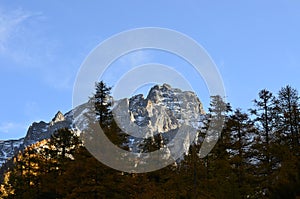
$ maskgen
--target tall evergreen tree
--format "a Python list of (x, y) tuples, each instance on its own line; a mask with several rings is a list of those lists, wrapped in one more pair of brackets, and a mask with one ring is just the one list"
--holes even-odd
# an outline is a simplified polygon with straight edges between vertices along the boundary
[(280, 129), (284, 136), (288, 137), (288, 142), (290, 142), (290, 146), (292, 147), (294, 153), (299, 153), (299, 138), (300, 140), (299, 133), (300, 126), (299, 119), (299, 98), (297, 90), (288, 85), (288, 86), (281, 88), (278, 94), (278, 99), (279, 103), (281, 120), (280, 123)]
[(28, 147), (22, 152), (17, 155), (14, 160), (14, 166), (12, 170), (7, 173), (7, 177), (4, 183), (6, 187), (6, 192), (10, 194), (1, 197), (6, 198), (32, 198), (36, 197), (40, 191), (39, 187), (39, 175), (41, 171), (40, 164), (43, 160), (41, 156), (37, 152), (36, 144)]
[(65, 171), (67, 170), (69, 162), (74, 161), (74, 155), (80, 144), (79, 138), (67, 129), (60, 129), (53, 134), (49, 141), (45, 140), (27, 147), (15, 157), (14, 165), (9, 174), (7, 180), (4, 184), (8, 187), (10, 187), (6, 192), (11, 193), (2, 198), (41, 198), (41, 196), (45, 195), (49, 198), (60, 198), (60, 194), (57, 194), (58, 190), (64, 188), (64, 184), (59, 185), (56, 183), (59, 176), (62, 176)]
[(101, 81), (95, 84), (96, 89), (95, 93), (92, 98), (94, 105), (97, 117), (98, 120), (102, 128), (106, 127), (107, 126), (111, 123), (112, 117), (113, 119), (112, 115), (111, 104), (112, 106), (111, 97), (111, 91), (112, 87), (107, 86), (103, 81)]
[[(112, 142), (116, 145), (124, 149), (127, 149), (125, 143), (127, 140), (127, 135), (121, 131), (113, 117), (112, 110), (112, 100), (111, 91), (112, 87), (107, 86), (107, 84), (102, 81), (96, 83), (95, 89), (95, 93), (91, 99), (92, 102), (94, 106), (97, 118), (96, 118), (105, 134), (110, 140)], [(91, 124), (94, 125), (96, 124)]]
[[(83, 147), (76, 136), (67, 129), (62, 129), (56, 132), (50, 139), (28, 147), (14, 158), (14, 165), (6, 174), (0, 189), (0, 198), (121, 198), (276, 198), (296, 198), (300, 196), (300, 179), (299, 140), (299, 98), (296, 90), (288, 86), (281, 89), (276, 99), (271, 92), (264, 90), (259, 93), (259, 97), (254, 102), (255, 108), (251, 110), (252, 117), (238, 109), (231, 114), (230, 104), (224, 102), (220, 96), (212, 96), (210, 111), (205, 117), (205, 124), (195, 145), (192, 145), (183, 160), (177, 160), (176, 166), (172, 165), (153, 172), (138, 174), (131, 174), (117, 171), (101, 163)], [(204, 136), (208, 136), (212, 140), (216, 139), (217, 135), (221, 137), (207, 157), (201, 159), (198, 153), (203, 143)], [(159, 134), (151, 139), (146, 140), (150, 143), (143, 145), (144, 152), (154, 151), (164, 146), (163, 136)], [(102, 122), (103, 127), (109, 135), (122, 133), (112, 118), (106, 120), (104, 115)], [(224, 119), (225, 123), (221, 134), (214, 131), (214, 127), (219, 126), (218, 119)], [(111, 108), (108, 102), (101, 105), (108, 105), (105, 110), (109, 112)], [(116, 135), (116, 139), (121, 146), (123, 142)], [(212, 126), (208, 132), (208, 126)]]
[(299, 188), (300, 186), (300, 172), (299, 131), (299, 98), (297, 90), (289, 86), (281, 88), (278, 94), (278, 109), (276, 109), (277, 113), (279, 116), (277, 122), (278, 124), (276, 128), (276, 139), (277, 137), (276, 148), (272, 150), (275, 152), (278, 158), (277, 167), (278, 167), (278, 171), (273, 181), (272, 193), (271, 197), (276, 198), (295, 198), (300, 192)]
[[(216, 198), (239, 198), (238, 187), (236, 181), (236, 176), (233, 172), (229, 160), (230, 157), (229, 150), (231, 148), (230, 137), (230, 133), (227, 129), (228, 121), (228, 115), (231, 111), (231, 107), (229, 103), (227, 103), (219, 96), (212, 96), (210, 105), (209, 112), (210, 117), (207, 125), (210, 127), (206, 132), (207, 136), (212, 140), (214, 139), (218, 139), (218, 141), (212, 150), (205, 159), (206, 170), (206, 174), (212, 195)], [(221, 129), (221, 132), (218, 130)], [(220, 125), (222, 125), (220, 129)]]
[(261, 197), (269, 197), (270, 193), (271, 184), (274, 176), (272, 174), (276, 167), (275, 163), (276, 157), (271, 152), (274, 148), (275, 132), (277, 124), (277, 113), (276, 111), (278, 102), (276, 100), (275, 96), (269, 90), (264, 89), (259, 92), (259, 95), (258, 99), (255, 99), (254, 102), (255, 109), (250, 110), (255, 117), (254, 121), (258, 130), (255, 139), (255, 143), (251, 149), (256, 162), (257, 170), (256, 176), (260, 181), (260, 190), (256, 190), (261, 193)]
[(252, 161), (251, 154), (251, 147), (253, 139), (256, 132), (256, 127), (255, 129), (254, 123), (249, 117), (247, 113), (243, 113), (240, 109), (236, 109), (234, 113), (230, 116), (228, 120), (226, 129), (230, 132), (231, 142), (231, 147), (229, 151), (230, 155), (230, 162), (232, 166), (234, 172), (237, 176), (237, 182), (240, 194), (242, 198), (250, 198), (253, 194), (253, 184), (255, 184), (255, 180), (251, 170), (253, 169), (251, 161)]

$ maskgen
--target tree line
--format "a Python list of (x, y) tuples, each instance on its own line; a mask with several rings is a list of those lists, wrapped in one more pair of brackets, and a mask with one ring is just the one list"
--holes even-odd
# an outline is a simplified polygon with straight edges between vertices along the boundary
[[(210, 106), (203, 126), (199, 131), (199, 137), (180, 161), (157, 171), (139, 174), (134, 174), (117, 171), (97, 161), (84, 147), (77, 135), (68, 129), (61, 129), (54, 133), (51, 138), (30, 146), (16, 156), (13, 160), (13, 164), (5, 174), (0, 193), (1, 198), (279, 198), (300, 198), (300, 115), (299, 96), (297, 90), (289, 86), (284, 86), (276, 95), (266, 89), (261, 90), (253, 103), (253, 107), (246, 111), (239, 109), (233, 110), (232, 106), (219, 96), (212, 96)], [(124, 148), (127, 137), (117, 126), (113, 119), (111, 111), (110, 92), (111, 88), (102, 81), (96, 84), (96, 91), (92, 98), (94, 102), (98, 121), (109, 138), (116, 144)], [(223, 128), (217, 143), (209, 154), (203, 158), (199, 158), (199, 151), (204, 137), (210, 133), (208, 127), (214, 125), (213, 116), (222, 117), (225, 121)], [(143, 147), (144, 152), (156, 150), (161, 147), (163, 137), (159, 135), (154, 138), (146, 141)]]

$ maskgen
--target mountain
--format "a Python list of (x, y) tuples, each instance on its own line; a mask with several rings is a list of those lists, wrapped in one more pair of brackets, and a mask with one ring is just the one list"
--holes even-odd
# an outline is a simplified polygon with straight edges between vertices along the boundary
[(8, 159), (14, 156), (14, 154), (18, 152), (20, 148), (20, 147), (24, 142), (24, 138), (20, 138), (22, 139), (14, 140), (7, 140), (5, 141), (1, 140), (0, 143), (0, 166)]
[(72, 122), (69, 118), (65, 118), (65, 116), (59, 111), (52, 120), (48, 123), (42, 121), (38, 123), (35, 122), (30, 126), (24, 139), (24, 144), (23, 142), (24, 147), (35, 143), (38, 141), (49, 138), (56, 130), (63, 128), (67, 128), (71, 127)]
[[(202, 105), (196, 94), (190, 91), (181, 91), (180, 89), (174, 88), (167, 84), (160, 85), (162, 86), (157, 85), (151, 88), (146, 99), (142, 94), (134, 96), (129, 99), (126, 98), (118, 101), (114, 107), (114, 117), (117, 122), (119, 127), (126, 132), (130, 132), (132, 134), (129, 138), (131, 141), (129, 147), (134, 152), (140, 152), (139, 146), (143, 145), (144, 139), (157, 135), (161, 135), (163, 140), (169, 143), (168, 148), (169, 150), (174, 149), (175, 145), (177, 147), (176, 151), (183, 150), (187, 152), (189, 146), (196, 135), (197, 131), (202, 124), (203, 118), (205, 113)], [(175, 143), (173, 141), (173, 147), (171, 142), (176, 135)]]
[[(167, 84), (157, 85), (151, 88), (146, 98), (142, 95), (135, 95), (129, 99), (125, 98), (114, 102), (113, 111), (115, 119), (120, 128), (126, 132), (130, 132), (129, 145), (130, 150), (137, 151), (144, 139), (161, 133), (163, 137), (169, 140), (173, 139), (176, 133), (181, 133), (184, 140), (180, 147), (185, 147), (188, 145), (184, 142), (190, 142), (188, 134), (179, 131), (180, 127), (189, 126), (195, 129), (201, 126), (201, 122), (205, 113), (201, 103), (196, 94), (190, 91), (182, 91)], [(61, 128), (68, 128), (74, 130), (78, 127), (82, 130), (86, 130), (92, 117), (95, 121), (95, 116), (93, 111), (93, 106), (89, 103), (85, 103), (64, 114), (59, 111), (49, 123), (42, 121), (33, 123), (29, 128), (25, 137), (18, 140), (12, 140), (0, 141), (0, 166), (8, 159), (14, 156), (18, 151), (23, 149), (27, 146), (48, 138), (57, 130)]]
[(55, 116), (51, 121), (47, 123), (43, 121), (37, 122), (32, 123), (28, 129), (28, 130), (25, 137), (17, 140), (10, 140), (0, 141), (0, 166), (7, 160), (11, 158), (19, 151), (24, 149), (25, 147), (35, 143), (42, 140), (49, 138), (52, 134), (54, 132), (59, 129), (64, 128), (70, 128), (72, 124), (72, 120), (70, 118), (66, 118), (59, 110), (58, 112)]

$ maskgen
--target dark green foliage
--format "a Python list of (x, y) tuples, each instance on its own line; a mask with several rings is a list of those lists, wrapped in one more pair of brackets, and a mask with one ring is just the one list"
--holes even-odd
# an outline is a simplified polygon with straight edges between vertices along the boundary
[(283, 139), (286, 137), (285, 141), (289, 143), (286, 143), (289, 145), (295, 154), (299, 155), (299, 148), (300, 138), (299, 134), (300, 126), (299, 120), (300, 116), (299, 107), (300, 109), (299, 102), (299, 98), (297, 90), (291, 87), (291, 86), (282, 87), (278, 94), (278, 101), (279, 105), (278, 114), (280, 118), (279, 122), (278, 120), (279, 126), (278, 131), (280, 131)]
[(47, 195), (51, 198), (57, 198), (62, 197), (59, 190), (64, 186), (57, 183), (60, 176), (63, 176), (68, 167), (69, 164), (74, 161), (74, 156), (81, 145), (79, 138), (67, 129), (61, 129), (55, 132), (49, 141), (43, 141), (27, 147), (25, 150), (15, 157), (13, 169), (7, 173), (7, 179), (4, 181), (5, 193), (14, 193), (7, 196), (3, 194), (2, 198), (42, 198), (43, 195)]
[(112, 109), (112, 102), (111, 89), (113, 88), (108, 86), (102, 81), (96, 83), (95, 89), (96, 91), (91, 100), (94, 106), (97, 118), (96, 118), (105, 134), (110, 140), (112, 142), (116, 145), (121, 147), (127, 140), (127, 138), (126, 134), (121, 131), (116, 122), (113, 118)]
[(253, 121), (249, 118), (248, 114), (244, 113), (239, 109), (237, 109), (229, 116), (225, 130), (226, 131), (230, 132), (230, 146), (228, 151), (230, 155), (229, 158), (229, 162), (232, 168), (232, 172), (236, 175), (236, 184), (238, 188), (240, 196), (243, 198), (249, 195), (254, 192), (255, 188), (252, 184), (254, 184), (254, 177), (255, 176), (251, 175), (253, 167), (251, 163), (252, 157), (251, 151), (252, 141), (256, 133), (256, 129)]
[(110, 124), (112, 119), (112, 115), (111, 106), (112, 105), (111, 98), (110, 93), (111, 95), (111, 87), (108, 87), (103, 81), (99, 81), (101, 82), (96, 83), (96, 91), (93, 97), (92, 96), (92, 100), (94, 104), (96, 114), (98, 118), (97, 118), (102, 128), (104, 128)]
[[(213, 96), (204, 127), (199, 130), (199, 136), (196, 142), (190, 147), (189, 152), (174, 164), (156, 171), (142, 174), (131, 174), (117, 171), (104, 165), (95, 159), (81, 144), (77, 136), (67, 129), (62, 129), (56, 132), (47, 142), (34, 145), (27, 148), (14, 159), (14, 164), (6, 174), (1, 189), (1, 198), (135, 198), (228, 198), (300, 198), (300, 183), (299, 130), (300, 119), (299, 110), (299, 97), (297, 91), (288, 86), (281, 89), (277, 97), (267, 90), (260, 91), (258, 99), (254, 101), (254, 107), (251, 111), (251, 116), (239, 109), (232, 111), (230, 105), (224, 102), (220, 96)], [(100, 82), (96, 89), (95, 99), (97, 103), (95, 107), (98, 112), (99, 122), (107, 135), (116, 145), (121, 146), (126, 141), (126, 137), (121, 131), (111, 116), (111, 105), (108, 101), (110, 90), (105, 84)], [(204, 136), (208, 134), (214, 139), (215, 134), (207, 131), (209, 125), (217, 126), (216, 120), (212, 120), (211, 115), (225, 120), (219, 140), (209, 155), (204, 158), (199, 158), (199, 152)], [(168, 142), (159, 134), (146, 140), (141, 147), (141, 151), (145, 152), (154, 151), (163, 146)]]
[(163, 147), (169, 142), (163, 138), (162, 134), (158, 134), (146, 139), (145, 138), (142, 144), (141, 143), (140, 147), (144, 153), (152, 152), (157, 150)]

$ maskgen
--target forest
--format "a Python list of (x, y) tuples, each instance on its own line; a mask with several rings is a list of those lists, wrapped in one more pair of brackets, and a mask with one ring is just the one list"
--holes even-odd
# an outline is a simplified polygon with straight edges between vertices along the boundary
[[(253, 106), (247, 110), (233, 109), (230, 103), (226, 102), (219, 96), (212, 96), (204, 127), (199, 130), (199, 139), (205, 136), (207, 128), (213, 122), (210, 118), (216, 114), (225, 118), (225, 123), (219, 139), (211, 152), (205, 158), (200, 158), (198, 153), (202, 143), (196, 142), (191, 145), (187, 154), (179, 161), (162, 169), (152, 172), (136, 174), (117, 171), (101, 163), (89, 153), (78, 136), (69, 129), (61, 129), (54, 133), (50, 139), (39, 142), (26, 148), (15, 156), (5, 174), (0, 191), (0, 197), (4, 199), (15, 198), (111, 198), (179, 198), (197, 198), (201, 199), (220, 198), (272, 198), (276, 199), (285, 198), (300, 198), (300, 104), (298, 91), (289, 85), (283, 87), (275, 94), (265, 89), (259, 91), (257, 96), (253, 97)], [(127, 137), (118, 127), (113, 119), (111, 111), (111, 105), (108, 101), (111, 88), (101, 81), (96, 84), (96, 90), (93, 98), (99, 123), (111, 141), (120, 147), (124, 147)], [(163, 144), (159, 136), (147, 141), (143, 147), (144, 152), (157, 150)]]

